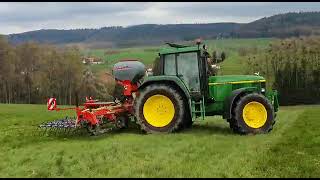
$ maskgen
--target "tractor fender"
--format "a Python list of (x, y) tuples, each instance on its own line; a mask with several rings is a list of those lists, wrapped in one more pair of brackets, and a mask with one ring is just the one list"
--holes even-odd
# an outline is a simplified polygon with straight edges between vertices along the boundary
[(162, 83), (169, 84), (175, 86), (181, 92), (187, 103), (188, 103), (190, 116), (192, 117), (191, 106), (191, 97), (189, 91), (187, 87), (183, 82), (183, 81), (176, 76), (148, 76), (138, 88), (138, 91), (142, 89), (151, 84), (153, 84), (158, 83), (156, 84)]
[(234, 104), (236, 99), (241, 95), (245, 93), (249, 93), (256, 92), (259, 90), (255, 87), (247, 87), (243, 88), (237, 89), (233, 91), (232, 92), (225, 100), (224, 103), (224, 112), (223, 117), (224, 119), (228, 119), (232, 118), (232, 112), (233, 104)]

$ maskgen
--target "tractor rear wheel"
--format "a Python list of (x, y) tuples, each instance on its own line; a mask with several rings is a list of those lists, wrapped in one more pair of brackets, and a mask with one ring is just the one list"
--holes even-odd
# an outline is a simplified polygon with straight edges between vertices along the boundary
[(234, 132), (241, 134), (252, 134), (267, 133), (272, 130), (273, 126), (275, 122), (275, 116), (274, 112), (273, 107), (269, 101), (266, 97), (260, 94), (256, 93), (248, 94), (241, 97), (236, 103), (233, 109), (232, 119), (229, 119), (230, 127)]
[(168, 133), (176, 131), (181, 128), (185, 114), (185, 106), (183, 98), (180, 93), (176, 89), (171, 86), (164, 84), (152, 84), (141, 90), (141, 91), (136, 98), (134, 107), (135, 109), (135, 115), (137, 119), (137, 122), (140, 126), (142, 130), (148, 133)]
[[(185, 115), (184, 119), (183, 128), (187, 128), (187, 129), (192, 127), (193, 123), (192, 118), (190, 115), (190, 113), (186, 112)], [(187, 106), (186, 109), (189, 109)]]

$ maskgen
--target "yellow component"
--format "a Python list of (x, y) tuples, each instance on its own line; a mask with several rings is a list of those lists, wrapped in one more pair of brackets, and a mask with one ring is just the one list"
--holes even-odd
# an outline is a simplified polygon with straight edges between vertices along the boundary
[(254, 80), (256, 81), (252, 80), (247, 80), (249, 81), (240, 81), (228, 82), (224, 82), (218, 83), (220, 82), (216, 83), (209, 83), (209, 85), (216, 85), (231, 84), (235, 84), (250, 83), (255, 83), (262, 82), (266, 82), (266, 80)]
[(267, 111), (264, 105), (258, 102), (254, 101), (245, 105), (244, 109), (243, 110), (243, 118), (246, 124), (250, 127), (255, 128), (259, 128), (263, 126), (266, 123), (267, 119)]
[(163, 127), (167, 125), (173, 120), (175, 112), (175, 110), (173, 102), (167, 97), (166, 96), (157, 94), (152, 96), (148, 98), (143, 107), (143, 114), (147, 122), (151, 125), (155, 127)]

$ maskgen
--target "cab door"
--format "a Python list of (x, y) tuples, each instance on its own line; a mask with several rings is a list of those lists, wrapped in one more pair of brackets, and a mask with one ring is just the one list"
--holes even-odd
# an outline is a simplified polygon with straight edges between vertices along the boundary
[(182, 53), (176, 54), (177, 69), (177, 73), (178, 77), (182, 79), (188, 86), (191, 94), (201, 94), (200, 81), (199, 72), (198, 57), (198, 53), (196, 52), (185, 52), (187, 53)]
[(162, 57), (163, 63), (163, 74), (166, 75), (173, 75), (179, 77), (188, 87), (190, 91), (190, 95), (195, 98), (198, 99), (202, 97), (201, 86), (201, 80), (199, 70), (200, 63), (199, 62), (199, 56), (200, 56), (198, 51), (195, 51), (191, 52), (185, 52), (181, 53), (167, 54)]

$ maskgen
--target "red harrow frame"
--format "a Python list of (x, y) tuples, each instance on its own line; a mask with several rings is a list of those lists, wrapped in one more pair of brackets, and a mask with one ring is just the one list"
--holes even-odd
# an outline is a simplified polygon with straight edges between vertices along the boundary
[[(86, 98), (86, 101), (83, 105), (83, 107), (61, 108), (57, 108), (57, 103), (56, 98), (49, 98), (47, 102), (47, 109), (50, 111), (54, 111), (75, 110), (77, 117), (74, 119), (67, 118), (45, 123), (41, 124), (39, 127), (41, 128), (59, 130), (63, 129), (69, 132), (70, 129), (81, 129), (85, 128), (92, 135), (96, 135), (104, 133), (116, 128), (120, 129), (128, 127), (129, 118), (133, 116), (133, 95), (137, 92), (138, 88), (137, 84), (133, 84), (129, 81), (125, 80), (126, 81), (117, 81), (118, 85), (120, 85), (124, 89), (122, 93), (125, 98), (122, 102), (116, 100), (115, 102), (100, 102), (91, 98)], [(111, 127), (108, 125), (112, 125)]]

